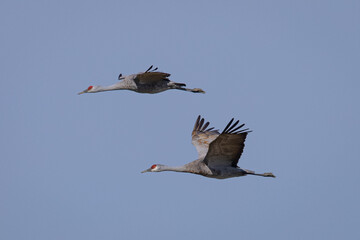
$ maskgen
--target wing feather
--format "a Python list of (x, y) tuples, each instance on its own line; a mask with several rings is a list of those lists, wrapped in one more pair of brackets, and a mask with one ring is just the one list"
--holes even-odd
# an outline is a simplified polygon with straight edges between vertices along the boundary
[(152, 65), (144, 72), (148, 72), (152, 69), (153, 65)]
[(230, 133), (233, 128), (239, 123), (239, 120), (237, 120), (232, 126), (228, 128), (226, 132)]
[(219, 134), (218, 130), (212, 130), (215, 128), (211, 128), (207, 129), (210, 123), (208, 122), (204, 123), (205, 120), (199, 115), (195, 123), (192, 133), (192, 144), (196, 147), (198, 154), (199, 159), (204, 158), (208, 152), (209, 144), (216, 139)]
[(207, 127), (208, 127), (210, 123), (208, 122), (206, 122), (202, 128), (202, 131), (205, 131)]
[(228, 124), (227, 124), (222, 133), (226, 132), (227, 130), (230, 126), (234, 120), (234, 118), (232, 118)]
[(238, 120), (233, 124), (234, 119), (232, 119), (227, 125), (222, 133), (214, 140), (209, 144), (209, 148), (204, 160), (204, 163), (210, 167), (223, 166), (228, 166), (237, 167), (237, 164), (242, 153), (245, 145), (245, 141), (248, 133), (251, 132), (249, 129), (238, 130), (245, 125), (243, 124), (237, 127), (236, 126), (239, 122)]
[(229, 133), (235, 133), (236, 131), (237, 130), (244, 126), (246, 124), (241, 124), (240, 126), (236, 127), (236, 128), (231, 130), (231, 132), (229, 129)]
[(155, 84), (161, 81), (166, 80), (164, 81), (169, 81), (168, 77), (172, 74), (160, 72), (143, 72), (145, 73), (141, 73), (137, 74), (134, 80), (139, 83), (142, 84)]

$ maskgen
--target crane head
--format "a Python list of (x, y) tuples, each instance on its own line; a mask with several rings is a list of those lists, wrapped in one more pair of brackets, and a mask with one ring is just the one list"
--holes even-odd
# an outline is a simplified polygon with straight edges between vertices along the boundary
[(150, 167), (150, 168), (143, 171), (140, 173), (151, 172), (157, 172), (161, 171), (161, 166), (163, 165), (155, 164)]
[(93, 92), (91, 91), (94, 90), (94, 86), (89, 86), (88, 88), (83, 91), (78, 93), (78, 95), (85, 93)]

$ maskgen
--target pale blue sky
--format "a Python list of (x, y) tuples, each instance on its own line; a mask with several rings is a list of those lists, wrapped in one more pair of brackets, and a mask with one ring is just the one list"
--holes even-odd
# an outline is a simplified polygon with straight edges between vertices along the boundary
[[(0, 170), (0, 239), (62, 240), (67, 239), (331, 239), (359, 239), (360, 199), (359, 185), (360, 85), (360, 1), (81, 1), (25, 1), (1, 0), (0, 5), (1, 47), (0, 142), (1, 149)], [(261, 172), (272, 171), (278, 178), (273, 179), (250, 176), (223, 180), (210, 179), (195, 175), (176, 173), (140, 174), (154, 163), (180, 165), (196, 159), (197, 153), (191, 144), (190, 133), (198, 114), (203, 115), (214, 127), (222, 129), (232, 117), (238, 118), (254, 131), (247, 138), (244, 154), (239, 162), (240, 167)], [(109, 85), (115, 82), (119, 73), (128, 74), (146, 70), (151, 64), (172, 75), (170, 79), (207, 90), (206, 95), (175, 91), (151, 95), (122, 91), (80, 95), (75, 94), (91, 85)]]

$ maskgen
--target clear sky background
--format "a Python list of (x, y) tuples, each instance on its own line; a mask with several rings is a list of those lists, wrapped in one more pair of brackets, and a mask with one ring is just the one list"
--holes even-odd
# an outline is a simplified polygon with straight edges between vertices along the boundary
[[(0, 142), (0, 239), (62, 240), (67, 239), (336, 239), (359, 239), (360, 204), (360, 147), (359, 143), (360, 129), (360, 1), (157, 1), (24, 1), (2, 0), (0, 4), (1, 47)], [(277, 179), (250, 176), (221, 180), (211, 179), (195, 175), (169, 172), (144, 174), (139, 173), (155, 163), (182, 165), (197, 158), (196, 150), (191, 144), (191, 132), (194, 122), (200, 113), (216, 128), (222, 129), (233, 116), (251, 128), (239, 166), (259, 172), (273, 171)], [(184, 82), (190, 87), (199, 87), (208, 92), (204, 95), (178, 91), (169, 91), (154, 95), (122, 91), (76, 95), (90, 85), (109, 85), (115, 83), (119, 73), (128, 74), (146, 70), (151, 64), (170, 74), (173, 81)]]

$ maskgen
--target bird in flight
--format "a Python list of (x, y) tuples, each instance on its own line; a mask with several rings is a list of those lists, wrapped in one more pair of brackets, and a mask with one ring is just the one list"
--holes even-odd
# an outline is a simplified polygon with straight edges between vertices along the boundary
[(192, 133), (192, 144), (196, 147), (198, 154), (198, 159), (182, 166), (177, 167), (173, 167), (160, 164), (154, 164), (148, 169), (141, 172), (153, 172), (170, 171), (192, 173), (212, 178), (223, 179), (248, 175), (253, 175), (267, 177), (276, 177), (271, 173), (266, 173), (260, 174), (253, 171), (240, 168), (237, 165), (244, 148), (244, 143), (248, 133), (252, 132), (247, 129), (241, 129), (245, 124), (238, 126), (239, 120), (234, 123), (233, 124), (234, 118), (230, 121), (221, 133), (213, 128), (208, 128), (209, 122), (204, 123), (205, 121), (200, 115), (196, 121)]
[(153, 69), (151, 65), (146, 71), (135, 74), (124, 76), (121, 73), (118, 78), (119, 82), (109, 86), (90, 86), (86, 89), (78, 94), (89, 93), (93, 93), (106, 91), (117, 90), (129, 90), (134, 91), (140, 93), (148, 93), (152, 94), (161, 92), (172, 89), (181, 90), (196, 93), (205, 93), (202, 89), (198, 88), (191, 89), (185, 88), (186, 84), (182, 83), (177, 83), (172, 81), (168, 78), (171, 74), (157, 71), (156, 72), (157, 68)]

